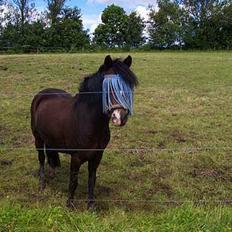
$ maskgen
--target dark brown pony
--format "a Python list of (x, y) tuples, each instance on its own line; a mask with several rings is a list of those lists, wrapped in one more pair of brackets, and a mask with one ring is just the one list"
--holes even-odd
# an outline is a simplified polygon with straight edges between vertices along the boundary
[(59, 156), (58, 152), (66, 153), (71, 155), (70, 174), (69, 191), (67, 203), (68, 208), (73, 206), (74, 193), (78, 184), (78, 174), (80, 166), (88, 160), (88, 208), (93, 208), (95, 203), (94, 196), (94, 189), (96, 178), (96, 171), (101, 160), (104, 151), (110, 139), (109, 121), (111, 117), (113, 123), (117, 120), (117, 125), (125, 125), (128, 115), (128, 110), (118, 105), (104, 115), (102, 108), (102, 83), (104, 79), (104, 75), (111, 74), (120, 74), (126, 82), (133, 88), (137, 83), (137, 78), (130, 69), (132, 62), (131, 56), (129, 56), (123, 61), (119, 59), (112, 60), (110, 56), (106, 56), (104, 62), (97, 72), (85, 78), (81, 84), (79, 89), (79, 93), (73, 96), (62, 90), (52, 88), (43, 90), (34, 97), (31, 107), (31, 126), (35, 141), (35, 145), (38, 152), (38, 156), (40, 164), (39, 173), (39, 186), (42, 191), (45, 187), (45, 176), (44, 172), (45, 154), (47, 157), (48, 163), (54, 172), (55, 168), (60, 166)]

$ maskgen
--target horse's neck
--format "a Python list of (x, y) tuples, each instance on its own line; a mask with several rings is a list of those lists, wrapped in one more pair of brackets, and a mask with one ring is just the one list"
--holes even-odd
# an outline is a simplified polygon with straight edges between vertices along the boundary
[(77, 102), (76, 105), (75, 113), (78, 121), (79, 121), (85, 125), (91, 125), (93, 124), (98, 127), (98, 126), (102, 127), (103, 126), (108, 126), (109, 124), (109, 119), (108, 115), (104, 114), (103, 115), (102, 105), (100, 104), (89, 104), (88, 102), (84, 102), (80, 101), (82, 102)]

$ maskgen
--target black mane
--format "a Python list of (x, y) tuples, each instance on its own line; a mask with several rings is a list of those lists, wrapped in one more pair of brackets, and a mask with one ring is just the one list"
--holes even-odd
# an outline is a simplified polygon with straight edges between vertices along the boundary
[(88, 103), (92, 103), (96, 104), (97, 102), (101, 101), (102, 91), (102, 83), (105, 75), (109, 69), (113, 69), (113, 73), (118, 74), (123, 77), (123, 78), (133, 89), (138, 83), (137, 78), (136, 76), (124, 62), (119, 58), (112, 60), (112, 64), (110, 67), (106, 67), (106, 65), (105, 64), (101, 65), (98, 71), (84, 78), (84, 79), (81, 83), (79, 89), (79, 101), (84, 101)]
[[(114, 59), (112, 63), (112, 68), (115, 74), (118, 74), (123, 77), (123, 78), (133, 89), (138, 83), (138, 81), (136, 76), (120, 58), (116, 58), (118, 59)], [(105, 70), (105, 68), (103, 64), (99, 69), (100, 72), (104, 72)]]

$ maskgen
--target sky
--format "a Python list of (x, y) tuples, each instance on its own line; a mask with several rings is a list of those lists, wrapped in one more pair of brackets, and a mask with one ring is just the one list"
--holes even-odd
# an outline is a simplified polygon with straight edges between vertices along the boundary
[[(156, 5), (156, 0), (67, 0), (66, 4), (64, 5), (71, 6), (76, 6), (81, 9), (82, 18), (83, 22), (84, 28), (90, 30), (90, 33), (94, 32), (95, 29), (100, 22), (101, 24), (101, 14), (104, 9), (109, 5), (114, 4), (123, 7), (126, 12), (129, 13), (133, 11), (137, 11), (137, 13), (141, 15), (146, 21), (147, 17), (147, 9), (148, 5)], [(45, 0), (34, 0), (33, 2), (35, 3), (35, 7), (40, 10), (44, 10), (46, 5)]]

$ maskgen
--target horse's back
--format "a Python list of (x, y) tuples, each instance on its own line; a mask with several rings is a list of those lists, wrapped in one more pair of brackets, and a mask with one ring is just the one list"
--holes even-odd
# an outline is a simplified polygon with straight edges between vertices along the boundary
[(73, 97), (68, 93), (63, 90), (50, 88), (49, 89), (45, 89), (39, 92), (34, 98), (31, 105), (31, 125), (32, 131), (35, 137), (41, 137), (40, 131), (46, 132), (46, 135), (50, 130), (51, 134), (55, 129), (57, 132), (62, 128), (65, 117), (67, 117), (69, 111), (71, 111), (73, 100), (72, 102)]

